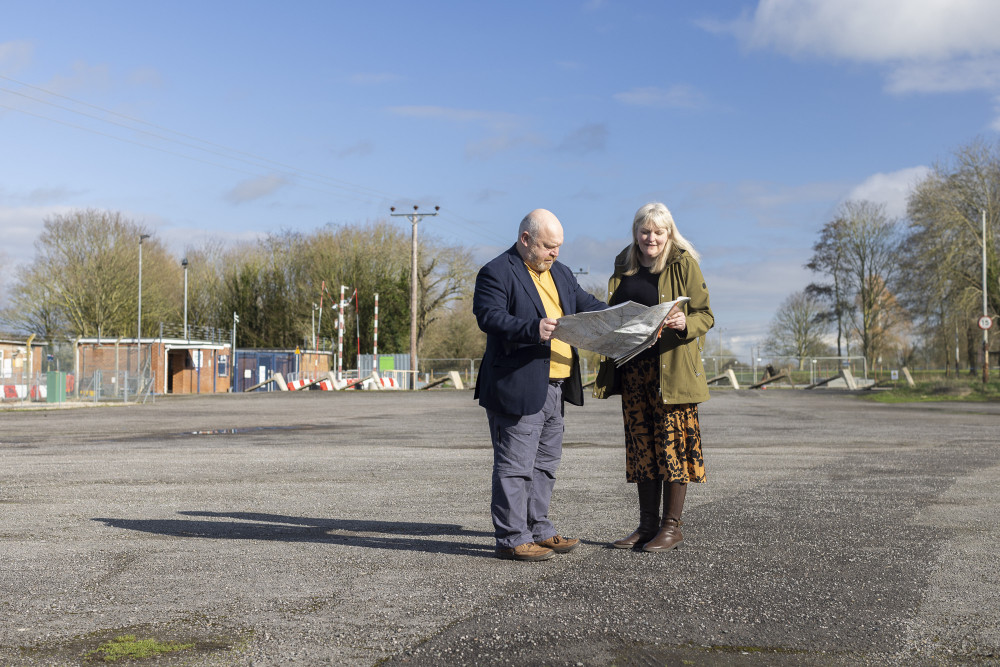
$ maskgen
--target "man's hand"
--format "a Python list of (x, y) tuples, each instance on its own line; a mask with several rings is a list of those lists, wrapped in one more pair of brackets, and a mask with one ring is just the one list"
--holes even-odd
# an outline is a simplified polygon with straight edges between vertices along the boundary
[(547, 342), (552, 338), (552, 334), (555, 329), (557, 324), (557, 320), (550, 318), (544, 318), (540, 321), (539, 328), (540, 340), (543, 342)]

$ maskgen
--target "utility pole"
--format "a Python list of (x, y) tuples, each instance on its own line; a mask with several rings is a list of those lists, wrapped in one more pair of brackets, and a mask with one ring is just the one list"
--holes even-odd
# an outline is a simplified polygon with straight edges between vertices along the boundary
[(411, 296), (410, 355), (410, 363), (413, 381), (411, 389), (416, 389), (418, 373), (417, 344), (418, 267), (417, 224), (424, 217), (437, 215), (440, 207), (435, 205), (433, 213), (417, 213), (419, 207), (414, 204), (412, 213), (395, 213), (395, 207), (390, 207), (390, 215), (396, 217), (407, 217), (412, 224), (411, 247)]
[(184, 278), (184, 333), (185, 341), (189, 343), (188, 322), (188, 261), (186, 257), (181, 260), (181, 263), (183, 268)]
[(231, 371), (231, 383), (230, 392), (237, 392), (237, 384), (238, 380), (237, 373), (236, 342), (236, 326), (240, 320), (238, 315), (234, 310), (233, 315), (233, 321), (231, 335), (231, 348), (230, 352), (232, 360), (230, 365)]
[(987, 285), (987, 241), (986, 212), (984, 208), (982, 211), (982, 231), (983, 235), (982, 252), (982, 283), (983, 315), (980, 321), (983, 332), (983, 380), (984, 386), (989, 380), (989, 355), (988, 332), (992, 322), (988, 316)]
[(139, 240), (138, 267), (138, 298), (137, 339), (136, 343), (137, 355), (137, 373), (139, 390), (141, 391), (142, 374), (141, 359), (141, 337), (142, 315), (142, 242), (151, 236), (148, 234), (140, 234)]

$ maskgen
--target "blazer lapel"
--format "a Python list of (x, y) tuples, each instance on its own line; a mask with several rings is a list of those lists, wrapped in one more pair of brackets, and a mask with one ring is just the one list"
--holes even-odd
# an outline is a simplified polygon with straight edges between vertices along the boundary
[(575, 314), (575, 300), (570, 300), (570, 286), (566, 281), (561, 279), (563, 275), (560, 271), (558, 274), (554, 263), (550, 271), (556, 286), (560, 301), (560, 305), (564, 315), (568, 315)]
[(524, 289), (541, 317), (546, 317), (545, 311), (537, 288), (524, 262), (516, 251), (516, 247), (511, 249), (509, 257), (513, 273)]

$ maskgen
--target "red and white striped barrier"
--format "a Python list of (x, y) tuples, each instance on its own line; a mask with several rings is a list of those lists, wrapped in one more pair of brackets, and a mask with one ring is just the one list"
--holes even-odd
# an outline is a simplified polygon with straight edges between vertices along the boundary
[(297, 380), (293, 380), (286, 383), (289, 391), (294, 391), (302, 389), (305, 385), (310, 383), (312, 380), (302, 379)]
[(43, 385), (34, 385), (30, 387), (30, 393), (28, 386), (23, 384), (16, 385), (2, 385), (3, 393), (3, 399), (23, 399), (29, 397), (36, 400), (47, 398), (47, 386)]

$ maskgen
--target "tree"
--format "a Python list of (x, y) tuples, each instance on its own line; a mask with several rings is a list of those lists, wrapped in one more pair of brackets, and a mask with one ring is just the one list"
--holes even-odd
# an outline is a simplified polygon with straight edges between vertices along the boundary
[(894, 298), (888, 288), (898, 272), (898, 222), (886, 216), (885, 205), (866, 201), (847, 201), (842, 208), (842, 216), (845, 222), (841, 241), (844, 246), (844, 275), (855, 297), (855, 307), (851, 313), (854, 332), (858, 336), (864, 356), (873, 364), (883, 346), (886, 334), (895, 325), (900, 324), (901, 310), (888, 308), (887, 302)]
[[(189, 246), (185, 252), (185, 257), (188, 261), (188, 279), (187, 318), (190, 328), (213, 328), (228, 331), (232, 323), (232, 311), (226, 312), (220, 300), (223, 290), (227, 266), (239, 264), (239, 256), (250, 252), (248, 243), (228, 248), (219, 239), (210, 239), (199, 248)], [(192, 336), (201, 336), (191, 331)], [(183, 295), (180, 296), (183, 309)]]
[[(41, 233), (35, 244), (36, 255), (33, 263), (20, 270), (13, 290), (12, 306), (5, 310), (4, 319), (20, 329), (50, 338), (58, 334), (74, 336), (135, 336), (138, 311), (138, 256), (140, 235), (150, 233), (145, 227), (122, 217), (120, 213), (87, 209), (45, 219)], [(143, 336), (155, 333), (159, 322), (176, 315), (177, 308), (175, 284), (180, 271), (157, 239), (147, 239), (143, 245)]]
[(480, 359), (485, 349), (486, 335), (479, 328), (472, 310), (471, 295), (467, 295), (452, 303), (446, 308), (440, 310), (434, 321), (429, 324), (424, 336), (421, 347), (421, 359)]
[[(840, 242), (843, 232), (843, 221), (839, 218), (827, 223), (821, 231), (819, 241), (813, 246), (814, 256), (806, 265), (811, 271), (827, 275), (830, 279), (830, 283), (812, 283), (805, 288), (805, 293), (828, 304), (828, 308), (817, 315), (820, 320), (836, 322), (836, 352), (839, 357), (845, 353), (849, 355), (849, 343), (847, 337), (847, 316), (850, 306), (844, 283), (843, 270), (844, 260), (843, 256), (844, 248)], [(842, 344), (847, 345), (846, 351), (842, 352)]]
[[(872, 363), (884, 343), (884, 337), (898, 321), (903, 309), (885, 307), (887, 300), (894, 298), (889, 289), (898, 272), (898, 221), (887, 217), (884, 204), (852, 200), (842, 204), (835, 219), (825, 225), (814, 260), (807, 266), (825, 274), (831, 279), (830, 288), (839, 330), (845, 320), (860, 343), (862, 354)], [(823, 293), (814, 288), (811, 293)], [(840, 336), (838, 332), (838, 356)]]
[[(233, 311), (240, 315), (240, 339), (246, 347), (292, 348), (303, 343), (312, 348), (314, 313), (317, 339), (335, 340), (338, 336), (337, 319), (342, 285), (346, 288), (345, 301), (357, 299), (345, 308), (345, 343), (358, 335), (361, 340), (343, 347), (345, 364), (352, 365), (359, 350), (363, 353), (372, 351), (375, 294), (379, 294), (379, 345), (381, 354), (408, 350), (410, 314), (409, 292), (410, 250), (409, 235), (385, 220), (363, 225), (325, 226), (310, 234), (286, 231), (271, 235), (254, 244), (243, 245), (226, 254), (224, 260), (216, 265), (217, 276), (212, 282), (221, 286), (221, 298), (213, 320), (218, 323), (230, 322)], [(443, 246), (431, 238), (424, 238), (419, 249), (420, 261), (418, 276), (418, 342), (439, 316), (447, 315), (449, 304), (469, 292), (474, 273), (468, 259), (470, 253), (463, 248)], [(323, 306), (322, 313), (314, 311), (314, 304)]]
[[(476, 272), (467, 253), (458, 248), (443, 246), (432, 246), (424, 248), (421, 254), (418, 275), (417, 335), (418, 349), (421, 347), (428, 328), (445, 312), (449, 304), (464, 297), (471, 298), (473, 283)], [(471, 302), (468, 310), (471, 314)]]
[(771, 354), (782, 357), (791, 357), (799, 359), (799, 370), (803, 370), (805, 358), (825, 354), (827, 346), (822, 340), (828, 329), (828, 320), (823, 317), (825, 311), (821, 302), (806, 291), (800, 291), (789, 296), (780, 306), (770, 327), (765, 349)]
[(0, 314), (0, 322), (14, 331), (25, 333), (33, 333), (48, 341), (55, 339), (62, 331), (60, 319), (50, 287), (44, 282), (44, 276), (37, 275), (38, 268), (33, 265), (19, 269), (12, 291), (12, 300)]
[[(914, 188), (908, 202), (909, 226), (903, 248), (904, 299), (907, 306), (919, 315), (927, 335), (937, 339), (941, 354), (947, 358), (950, 335), (957, 328), (965, 333), (970, 371), (976, 366), (979, 332), (975, 324), (976, 316), (982, 314), (982, 256), (984, 245), (986, 249), (988, 308), (993, 315), (1000, 311), (1000, 256), (997, 245), (1000, 234), (1000, 143), (991, 145), (980, 139), (957, 150), (950, 161), (936, 164), (930, 174)], [(982, 230), (983, 210), (987, 221), (986, 238)]]
[[(186, 247), (189, 274), (188, 311), (190, 325), (230, 331), (234, 312), (240, 316), (239, 346), (288, 349), (313, 346), (314, 304), (323, 303), (322, 316), (316, 318), (316, 335), (329, 341), (335, 338), (340, 286), (348, 286), (346, 298), (356, 294), (356, 308), (344, 309), (348, 321), (356, 311), (354, 326), (347, 322), (345, 339), (359, 332), (359, 344), (344, 346), (344, 362), (351, 365), (358, 350), (369, 352), (372, 348), (375, 293), (379, 296), (380, 319), (379, 332), (380, 353), (401, 352), (408, 349), (410, 320), (410, 235), (385, 220), (363, 225), (327, 226), (310, 233), (286, 231), (271, 234), (260, 240), (228, 246), (212, 240), (200, 248)], [(36, 261), (20, 271), (1, 321), (14, 328), (50, 338), (63, 334), (75, 336), (134, 337), (137, 321), (139, 236), (150, 231), (116, 213), (88, 210), (46, 220), (36, 246)], [(430, 237), (421, 241), (418, 280), (418, 341), (442, 317), (453, 318), (452, 303), (470, 293), (474, 272), (467, 249), (442, 245)], [(180, 323), (184, 317), (184, 271), (178, 259), (170, 256), (154, 237), (143, 241), (142, 311), (143, 336), (159, 333), (160, 323)]]

